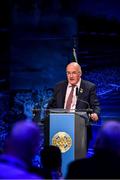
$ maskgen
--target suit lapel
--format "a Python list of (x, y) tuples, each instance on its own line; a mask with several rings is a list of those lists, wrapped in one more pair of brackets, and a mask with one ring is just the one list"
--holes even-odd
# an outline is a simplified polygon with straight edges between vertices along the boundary
[(79, 105), (81, 108), (81, 101), (79, 100), (83, 99), (84, 94), (83, 96), (85, 88), (84, 85), (84, 80), (81, 79), (81, 82), (78, 94), (78, 100), (77, 98), (76, 108), (79, 109)]
[(81, 78), (81, 84), (80, 85), (78, 98), (81, 99), (83, 95), (85, 89), (84, 84), (84, 82)]
[(67, 86), (67, 81), (65, 81), (65, 82), (62, 89), (61, 96), (62, 107), (64, 107), (65, 98)]

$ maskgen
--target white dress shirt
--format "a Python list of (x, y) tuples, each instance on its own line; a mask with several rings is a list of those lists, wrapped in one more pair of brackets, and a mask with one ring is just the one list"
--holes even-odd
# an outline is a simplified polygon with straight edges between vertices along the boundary
[[(75, 86), (73, 94), (72, 104), (71, 105), (70, 112), (74, 112), (76, 108), (77, 99), (76, 92), (76, 88), (80, 89), (78, 88), (80, 88), (81, 78), (79, 81)], [(67, 101), (68, 98), (72, 88), (72, 86), (69, 82), (67, 87), (65, 99), (64, 108), (65, 109)]]

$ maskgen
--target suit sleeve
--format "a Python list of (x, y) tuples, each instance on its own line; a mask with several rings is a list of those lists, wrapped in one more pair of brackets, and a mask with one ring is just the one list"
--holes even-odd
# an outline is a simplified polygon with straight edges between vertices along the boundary
[(100, 105), (97, 95), (96, 91), (96, 87), (94, 84), (93, 86), (91, 86), (90, 90), (90, 94), (89, 98), (90, 96), (89, 102), (90, 100), (90, 105), (93, 110), (93, 112), (98, 114), (99, 116), (100, 114)]

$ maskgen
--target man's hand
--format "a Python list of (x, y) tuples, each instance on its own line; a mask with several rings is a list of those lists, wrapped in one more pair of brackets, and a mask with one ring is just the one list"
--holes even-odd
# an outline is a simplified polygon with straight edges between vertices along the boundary
[(98, 121), (98, 115), (96, 113), (92, 113), (90, 116), (90, 118), (94, 121)]

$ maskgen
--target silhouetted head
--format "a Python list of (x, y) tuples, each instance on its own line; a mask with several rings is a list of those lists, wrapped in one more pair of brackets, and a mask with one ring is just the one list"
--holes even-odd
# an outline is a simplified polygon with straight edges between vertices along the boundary
[(110, 122), (106, 122), (100, 130), (97, 137), (95, 147), (95, 151), (97, 152), (101, 152), (107, 154), (105, 155), (110, 154), (112, 154), (116, 156), (120, 157), (120, 122), (114, 121), (108, 121)]
[(39, 136), (40, 132), (39, 129), (35, 123), (26, 121), (22, 121), (15, 123), (8, 137), (6, 144), (6, 153), (16, 157), (26, 162), (26, 163), (30, 163), (32, 160), (34, 153), (35, 153), (39, 143)]
[(49, 170), (57, 170), (61, 168), (62, 159), (61, 156), (61, 152), (59, 148), (59, 147), (51, 145), (49, 146), (44, 147), (44, 149), (42, 149), (40, 154), (41, 158), (41, 162), (44, 169), (45, 168)]

